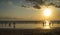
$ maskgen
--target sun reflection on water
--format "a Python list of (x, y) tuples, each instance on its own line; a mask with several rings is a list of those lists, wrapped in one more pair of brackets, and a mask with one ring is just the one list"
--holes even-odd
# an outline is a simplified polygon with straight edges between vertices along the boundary
[(43, 28), (46, 29), (50, 29), (50, 25), (49, 21), (45, 21), (44, 26)]

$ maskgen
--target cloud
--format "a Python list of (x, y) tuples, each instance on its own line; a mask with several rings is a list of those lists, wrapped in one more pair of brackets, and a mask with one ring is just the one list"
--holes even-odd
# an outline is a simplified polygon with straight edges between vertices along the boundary
[(21, 7), (28, 8), (32, 7), (36, 9), (40, 9), (40, 5), (44, 2), (40, 2), (43, 0), (0, 0), (1, 1), (0, 4), (2, 1), (4, 5), (12, 6), (16, 6)]
[[(28, 8), (32, 7), (36, 9), (41, 9), (40, 5), (41, 7), (41, 5), (45, 5), (45, 1), (42, 0), (0, 0), (1, 2), (0, 3), (3, 1), (3, 2), (8, 4), (10, 6), (14, 5), (16, 6), (25, 7), (23, 8)], [(54, 5), (54, 6), (59, 8), (60, 6), (58, 6), (60, 4), (60, 3), (58, 3), (55, 1), (57, 0), (51, 0), (46, 3), (51, 2), (51, 3), (47, 5)], [(55, 5), (57, 4), (59, 4), (57, 6)], [(56, 4), (55, 3), (56, 2)]]
[(6, 2), (10, 5), (13, 5), (13, 2), (11, 1)]
[(21, 5), (20, 7), (29, 8), (25, 5)]
[(36, 4), (36, 5), (33, 6), (33, 8), (37, 9), (41, 9), (41, 7), (40, 6)]
[(50, 0), (46, 1), (40, 0), (26, 0), (26, 2), (32, 3), (30, 4), (34, 6), (31, 6), (36, 9), (40, 9), (42, 8), (39, 6), (43, 5), (47, 5), (45, 4), (46, 2), (48, 6), (52, 5), (56, 7), (56, 8), (60, 8), (60, 1), (58, 0)]
[(26, 2), (31, 3), (32, 7), (36, 9), (41, 9), (40, 5), (41, 5), (45, 2), (42, 0), (26, 0)]
[(43, 2), (43, 0), (26, 0), (28, 3), (28, 1), (32, 3), (42, 4)]
[(7, 5), (12, 5), (13, 4), (12, 0), (0, 0), (0, 4)]
[(60, 8), (60, 6), (55, 5), (57, 6), (54, 7)]

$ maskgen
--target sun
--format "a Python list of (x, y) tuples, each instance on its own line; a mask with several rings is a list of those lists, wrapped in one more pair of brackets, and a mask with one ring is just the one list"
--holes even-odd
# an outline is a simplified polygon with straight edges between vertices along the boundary
[(50, 16), (51, 14), (51, 9), (49, 8), (45, 8), (43, 11), (44, 16)]

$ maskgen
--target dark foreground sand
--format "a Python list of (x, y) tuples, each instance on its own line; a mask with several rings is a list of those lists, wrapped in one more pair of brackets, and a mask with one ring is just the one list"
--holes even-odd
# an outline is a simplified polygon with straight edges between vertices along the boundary
[(60, 35), (60, 29), (59, 28), (53, 29), (2, 29), (1, 27), (0, 31), (0, 35)]

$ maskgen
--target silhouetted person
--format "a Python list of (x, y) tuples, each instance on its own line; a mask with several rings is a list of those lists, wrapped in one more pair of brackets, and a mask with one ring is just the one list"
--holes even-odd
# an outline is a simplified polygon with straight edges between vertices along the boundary
[(44, 21), (43, 23), (43, 28), (44, 26)]
[(13, 22), (13, 26), (15, 29), (15, 22)]
[(9, 23), (9, 27), (11, 27), (11, 23)]

